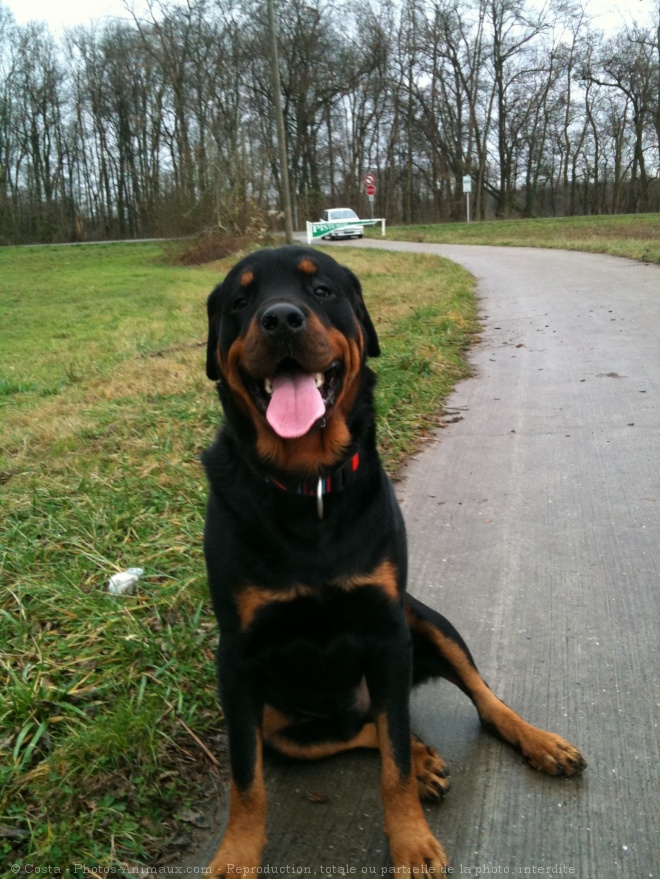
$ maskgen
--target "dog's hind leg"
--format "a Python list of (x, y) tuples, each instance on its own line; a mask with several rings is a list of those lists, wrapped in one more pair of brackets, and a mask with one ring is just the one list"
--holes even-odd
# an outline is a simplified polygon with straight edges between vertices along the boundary
[(479, 673), (467, 645), (449, 621), (411, 596), (406, 595), (405, 607), (413, 645), (413, 686), (434, 677), (443, 677), (455, 684), (471, 699), (485, 728), (518, 749), (533, 768), (554, 775), (572, 776), (582, 771), (588, 765), (578, 750), (558, 735), (535, 727), (527, 722), (494, 695)]
[[(339, 736), (330, 723), (317, 719), (306, 721), (297, 721), (267, 705), (264, 712), (262, 728), (264, 743), (280, 754), (296, 760), (313, 760), (326, 758), (353, 749), (379, 749), (379, 744), (375, 722), (368, 719), (352, 737), (344, 738)], [(437, 802), (450, 787), (446, 765), (435, 749), (426, 745), (414, 735), (411, 739), (412, 762), (420, 797)]]

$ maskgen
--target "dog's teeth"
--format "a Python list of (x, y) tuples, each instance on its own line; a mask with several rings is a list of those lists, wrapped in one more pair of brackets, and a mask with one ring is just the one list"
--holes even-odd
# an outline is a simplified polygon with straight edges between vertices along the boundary
[(266, 378), (264, 382), (265, 391), (270, 395), (272, 395), (273, 389), (273, 384), (271, 379), (267, 378)]
[(323, 385), (324, 381), (324, 377), (322, 373), (321, 374), (320, 372), (315, 374), (315, 381), (316, 387), (320, 389)]

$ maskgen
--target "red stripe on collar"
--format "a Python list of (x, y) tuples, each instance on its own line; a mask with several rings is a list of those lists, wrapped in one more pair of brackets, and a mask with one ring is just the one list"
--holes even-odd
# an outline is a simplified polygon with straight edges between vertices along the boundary
[(320, 480), (320, 495), (341, 492), (359, 468), (360, 461), (358, 451), (353, 456), (325, 477), (316, 478), (293, 483), (287, 483), (272, 477), (263, 477), (266, 482), (286, 492), (310, 497), (318, 497)]

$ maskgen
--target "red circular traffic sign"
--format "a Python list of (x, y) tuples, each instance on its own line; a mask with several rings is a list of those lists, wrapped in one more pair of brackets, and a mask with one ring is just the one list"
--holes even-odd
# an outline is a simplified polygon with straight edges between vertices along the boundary
[(366, 185), (365, 189), (367, 196), (374, 196), (376, 192), (376, 186), (370, 183)]
[(376, 181), (375, 178), (374, 174), (370, 172), (366, 172), (364, 176), (364, 183), (368, 186), (374, 186)]

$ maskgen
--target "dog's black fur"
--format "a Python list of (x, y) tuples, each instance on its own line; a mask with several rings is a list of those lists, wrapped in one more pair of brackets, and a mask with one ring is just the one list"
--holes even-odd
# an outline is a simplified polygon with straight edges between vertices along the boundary
[[(257, 252), (239, 262), (210, 296), (207, 376), (216, 382), (226, 418), (214, 445), (203, 457), (210, 484), (204, 543), (212, 601), (221, 632), (217, 659), (220, 695), (229, 735), (232, 783), (229, 824), (212, 865), (214, 874), (258, 868), (265, 839), (265, 795), (260, 754), (264, 743), (293, 758), (312, 759), (356, 747), (379, 747), (382, 760), (382, 791), (386, 830), (395, 867), (441, 870), (447, 857), (429, 829), (418, 800), (420, 794), (436, 799), (447, 788), (446, 771), (437, 753), (411, 736), (408, 705), (411, 686), (438, 675), (453, 681), (473, 700), (485, 726), (519, 749), (534, 767), (555, 774), (575, 774), (586, 765), (578, 751), (555, 735), (533, 728), (496, 698), (479, 676), (467, 646), (448, 620), (406, 594), (406, 537), (400, 509), (377, 452), (373, 398), (375, 379), (365, 360), (379, 355), (379, 342), (356, 276), (323, 252), (295, 246)], [(266, 418), (271, 380), (283, 371), (321, 376), (325, 412), (303, 436), (281, 437)], [(330, 490), (318, 500), (318, 479)]]

